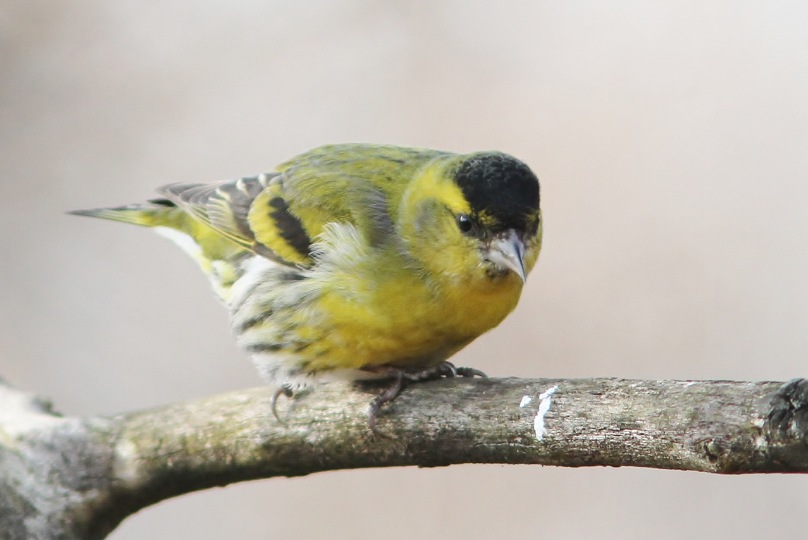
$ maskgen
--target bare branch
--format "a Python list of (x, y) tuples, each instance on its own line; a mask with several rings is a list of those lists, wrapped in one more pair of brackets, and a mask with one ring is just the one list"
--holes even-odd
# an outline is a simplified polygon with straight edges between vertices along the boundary
[(411, 386), (381, 415), (379, 425), (391, 438), (376, 437), (368, 430), (366, 412), (375, 388), (332, 385), (278, 404), (286, 423), (279, 423), (270, 413), (271, 388), (257, 388), (115, 417), (61, 418), (39, 399), (0, 383), (0, 529), (13, 538), (103, 538), (126, 516), (145, 506), (182, 493), (247, 480), (280, 476), (297, 476), (325, 470), (410, 465), (431, 467), (462, 463), (496, 463), (571, 466), (634, 466), (725, 473), (808, 472), (808, 382), (653, 381), (606, 379), (554, 380), (514, 379), (440, 380)]

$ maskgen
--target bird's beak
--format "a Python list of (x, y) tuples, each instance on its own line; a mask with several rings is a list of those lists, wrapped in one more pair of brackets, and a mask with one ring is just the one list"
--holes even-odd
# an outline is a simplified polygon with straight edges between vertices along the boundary
[(526, 280), (526, 272), (524, 262), (524, 255), (525, 247), (523, 242), (514, 229), (508, 229), (508, 230), (498, 234), (493, 238), (487, 251), (487, 258), (493, 263), (504, 270), (512, 270), (524, 283)]

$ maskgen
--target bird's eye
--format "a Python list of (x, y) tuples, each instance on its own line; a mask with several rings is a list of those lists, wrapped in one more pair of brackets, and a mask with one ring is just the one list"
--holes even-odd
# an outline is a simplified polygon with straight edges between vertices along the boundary
[(461, 232), (466, 233), (466, 234), (472, 231), (473, 227), (473, 223), (471, 217), (465, 213), (457, 214), (456, 221), (458, 226)]

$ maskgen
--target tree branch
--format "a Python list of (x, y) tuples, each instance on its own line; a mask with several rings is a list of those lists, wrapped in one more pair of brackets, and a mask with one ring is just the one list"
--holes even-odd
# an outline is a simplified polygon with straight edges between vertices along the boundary
[(497, 463), (569, 466), (633, 466), (724, 473), (808, 472), (808, 380), (798, 379), (790, 382), (652, 381), (610, 379), (553, 380), (508, 378), (443, 380), (411, 385), (380, 417), (379, 426), (390, 438), (375, 437), (368, 428), (366, 410), (376, 388), (333, 384), (279, 403), (279, 411), (286, 424), (278, 422), (270, 411), (271, 388), (262, 387), (114, 417), (64, 418), (39, 399), (0, 382), (0, 529), (11, 538), (102, 538), (126, 517), (141, 508), (179, 494), (240, 481), (278, 476), (297, 476), (325, 470), (410, 465), (429, 467), (463, 463)]

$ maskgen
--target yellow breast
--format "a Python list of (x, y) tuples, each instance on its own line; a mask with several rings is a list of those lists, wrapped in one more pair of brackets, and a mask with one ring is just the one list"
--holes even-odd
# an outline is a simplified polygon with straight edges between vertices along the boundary
[(443, 361), (483, 333), (498, 325), (516, 306), (522, 287), (521, 280), (511, 273), (497, 280), (469, 280), (465, 282), (436, 284), (409, 270), (400, 268), (371, 280), (360, 274), (333, 276), (323, 287), (323, 293), (316, 305), (330, 330), (310, 353), (315, 356), (309, 365), (310, 369), (361, 368), (383, 365), (410, 367), (431, 366)]

